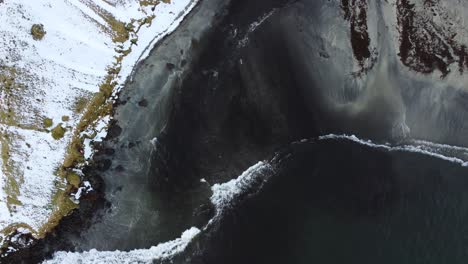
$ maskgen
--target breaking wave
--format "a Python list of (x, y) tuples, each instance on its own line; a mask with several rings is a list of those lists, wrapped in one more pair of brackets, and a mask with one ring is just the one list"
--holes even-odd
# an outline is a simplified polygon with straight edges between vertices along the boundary
[[(210, 200), (214, 206), (216, 211), (214, 216), (201, 230), (195, 227), (189, 229), (182, 233), (181, 237), (177, 239), (157, 245), (148, 249), (140, 249), (129, 251), (102, 251), (92, 250), (84, 252), (56, 252), (53, 259), (43, 262), (46, 264), (52, 264), (65, 263), (69, 264), (82, 263), (152, 263), (156, 260), (165, 260), (170, 259), (176, 255), (182, 253), (193, 240), (198, 235), (220, 220), (225, 212), (235, 208), (238, 203), (261, 191), (264, 185), (274, 173), (274, 167), (269, 161), (260, 161), (246, 170), (238, 177), (225, 183), (219, 184), (215, 184), (211, 187), (212, 193)], [(393, 145), (389, 143), (376, 143), (369, 140), (362, 139), (352, 135), (344, 135), (331, 134), (318, 137), (318, 141), (329, 140), (339, 140), (352, 141), (373, 148), (377, 148), (392, 151), (410, 152), (433, 157), (468, 167), (468, 149), (461, 147), (441, 144), (419, 140), (412, 140), (400, 145)], [(310, 140), (303, 140), (293, 144), (299, 144), (310, 143)]]
[(365, 145), (370, 147), (379, 148), (385, 149), (389, 151), (400, 151), (417, 153), (441, 159), (447, 161), (451, 162), (456, 163), (464, 167), (468, 167), (468, 148), (461, 147), (435, 143), (426, 141), (418, 140), (411, 140), (406, 143), (408, 144), (396, 145), (392, 145), (389, 143), (380, 144), (372, 142), (371, 140), (367, 140), (361, 139), (353, 135), (342, 135), (331, 134), (319, 137), (320, 140), (333, 139), (337, 139), (348, 140)]
[[(94, 249), (86, 252), (59, 252), (55, 253), (53, 259), (42, 262), (45, 264), (57, 264), (62, 263), (71, 264), (88, 263), (92, 264), (131, 263), (152, 263), (156, 260), (163, 260), (168, 259), (184, 251), (189, 244), (202, 230), (193, 227), (183, 232), (180, 238), (154, 246), (148, 249), (140, 249), (129, 251), (99, 251)], [(211, 187), (213, 193), (210, 199), (216, 210), (216, 214), (203, 229), (203, 231), (220, 219), (225, 211), (235, 206), (241, 196), (254, 194), (261, 190), (262, 186), (272, 174), (273, 168), (268, 162), (261, 161), (247, 169), (237, 178), (222, 184), (216, 184)]]
[(127, 252), (117, 251), (101, 251), (93, 250), (81, 253), (63, 252), (57, 252), (52, 260), (45, 261), (44, 264), (53, 264), (66, 263), (66, 264), (91, 263), (151, 263), (156, 259), (167, 259), (174, 255), (183, 251), (194, 237), (200, 233), (199, 229), (192, 227), (192, 228), (184, 232), (180, 238), (168, 242), (162, 243), (149, 249), (140, 249)]

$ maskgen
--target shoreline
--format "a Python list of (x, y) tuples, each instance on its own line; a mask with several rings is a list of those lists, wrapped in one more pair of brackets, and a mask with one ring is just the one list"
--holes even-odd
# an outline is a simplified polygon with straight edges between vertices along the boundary
[[(78, 236), (81, 231), (88, 228), (102, 210), (109, 207), (109, 202), (105, 199), (104, 182), (99, 173), (108, 166), (106, 160), (100, 160), (99, 156), (110, 150), (103, 147), (104, 142), (109, 141), (113, 139), (113, 133), (108, 133), (115, 130), (115, 121), (111, 119), (109, 126), (106, 132), (108, 135), (94, 147), (94, 153), (92, 157), (82, 169), (83, 175), (81, 182), (90, 182), (92, 187), (92, 191), (82, 194), (79, 200), (78, 208), (62, 218), (56, 227), (46, 234), (44, 238), (35, 238), (30, 234), (15, 233), (12, 235), (19, 235), (17, 240), (11, 244), (17, 251), (7, 253), (0, 259), (6, 263), (40, 262), (46, 257), (51, 257), (51, 253), (57, 250), (73, 250), (74, 246), (70, 243), (68, 235)], [(157, 49), (166, 39), (176, 32), (179, 28), (198, 6), (204, 0), (190, 0), (191, 4), (185, 8), (191, 10), (186, 14), (180, 13), (178, 17), (183, 17), (177, 26), (171, 30), (172, 25), (164, 31), (172, 31), (167, 34), (163, 33), (162, 39), (156, 40), (161, 34), (156, 35), (153, 39), (146, 47), (138, 59), (130, 73), (126, 78), (124, 83), (120, 89), (116, 89), (116, 93), (113, 96), (113, 109), (111, 115), (113, 117), (115, 111), (121, 103), (119, 96), (128, 84), (133, 78), (135, 74), (144, 64), (153, 51)], [(23, 246), (26, 240), (28, 246)], [(56, 238), (62, 239), (56, 242)], [(56, 249), (45, 249), (50, 247)], [(174, 20), (172, 24), (177, 23)]]
[[(97, 145), (91, 163), (83, 168), (84, 178), (81, 180), (90, 182), (94, 190), (89, 193), (85, 193), (81, 196), (79, 207), (70, 214), (61, 219), (59, 225), (50, 232), (43, 239), (33, 239), (34, 242), (29, 246), (8, 254), (1, 260), (7, 263), (40, 262), (45, 258), (50, 258), (55, 251), (64, 250), (66, 251), (75, 249), (75, 245), (70, 241), (70, 237), (74, 237), (78, 238), (81, 232), (88, 229), (99, 216), (99, 214), (105, 214), (106, 209), (110, 206), (109, 201), (105, 197), (105, 183), (102, 177), (102, 173), (109, 168), (109, 164), (107, 159), (102, 159), (102, 157), (111, 153), (113, 150), (105, 146), (108, 143), (115, 140), (116, 132), (121, 129), (114, 118), (112, 119), (108, 128), (108, 133), (105, 139)], [(166, 41), (179, 31), (187, 22), (191, 18), (202, 2), (208, 2), (205, 0), (199, 0), (174, 31), (166, 35), (154, 44), (147, 45), (152, 48), (143, 60), (139, 59), (122, 87), (115, 96), (113, 104), (114, 108), (111, 116), (115, 117), (116, 113), (121, 105), (125, 105), (128, 102), (123, 101), (121, 95), (126, 93), (139, 71), (146, 66), (146, 62), (153, 56), (158, 56), (155, 53)], [(21, 239), (32, 239), (27, 234)]]

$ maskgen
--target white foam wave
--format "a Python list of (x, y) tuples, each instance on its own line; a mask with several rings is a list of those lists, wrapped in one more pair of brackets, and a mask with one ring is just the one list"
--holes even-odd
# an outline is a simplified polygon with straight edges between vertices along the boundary
[(463, 155), (464, 154), (468, 155), (468, 149), (462, 147), (454, 146), (447, 145), (424, 141), (418, 140), (411, 141), (410, 144), (392, 146), (392, 145), (388, 143), (382, 144), (375, 143), (370, 140), (364, 140), (359, 138), (354, 135), (344, 135), (328, 134), (330, 135), (320, 136), (318, 140), (335, 139), (341, 139), (350, 140), (370, 147), (381, 148), (385, 149), (389, 151), (401, 151), (408, 152), (417, 153), (433, 157), (458, 164), (464, 167), (468, 167), (468, 159), (464, 159), (459, 156), (461, 155), (452, 155), (454, 156), (445, 155), (446, 151), (444, 151), (442, 155), (442, 149), (449, 150), (458, 151), (464, 151)]
[[(99, 251), (94, 249), (86, 252), (56, 252), (53, 258), (42, 263), (46, 264), (71, 264), (88, 263), (92, 264), (143, 263), (151, 263), (155, 260), (169, 259), (175, 255), (184, 251), (190, 242), (202, 231), (197, 228), (194, 227), (184, 232), (181, 237), (175, 240), (160, 244), (149, 249), (139, 249), (126, 252), (118, 251)], [(216, 214), (202, 230), (206, 230), (209, 226), (217, 221), (225, 210), (235, 205), (234, 201), (246, 192), (252, 190), (258, 192), (271, 174), (265, 172), (272, 171), (272, 166), (266, 162), (260, 162), (250, 167), (237, 178), (222, 184), (216, 184), (212, 186), (213, 193), (210, 199), (216, 210)]]
[[(249, 36), (255, 31), (256, 31), (259, 26), (260, 26), (276, 12), (276, 9), (274, 9), (269, 12), (265, 14), (256, 21), (255, 21), (252, 23), (250, 25), (244, 38), (239, 41), (238, 46), (241, 47), (245, 47), (249, 42)], [(237, 30), (236, 28), (234, 35), (238, 34), (237, 33)]]
[(44, 262), (44, 264), (76, 264), (80, 263), (95, 264), (110, 264), (151, 263), (157, 259), (161, 260), (169, 258), (180, 252), (184, 251), (187, 246), (193, 238), (199, 234), (200, 230), (194, 227), (184, 232), (180, 238), (164, 243), (162, 243), (149, 249), (140, 249), (127, 252), (117, 251), (101, 251), (93, 250), (81, 253), (61, 252), (56, 253), (53, 259)]
[(438, 149), (439, 150), (458, 151), (465, 154), (468, 154), (468, 148), (464, 147), (450, 145), (437, 143), (432, 142), (428, 141), (419, 140), (415, 140), (414, 143), (423, 146), (425, 146)]
[[(216, 184), (211, 187), (213, 193), (210, 199), (211, 203), (215, 206), (216, 211), (215, 215), (202, 230), (199, 229), (194, 227), (184, 232), (181, 237), (175, 240), (160, 244), (149, 249), (139, 249), (126, 252), (118, 251), (101, 251), (93, 250), (81, 253), (63, 252), (57, 252), (52, 260), (45, 261), (44, 264), (54, 264), (101, 263), (105, 264), (130, 263), (153, 263), (154, 260), (160, 260), (169, 259), (177, 254), (183, 252), (193, 239), (203, 230), (207, 229), (214, 223), (218, 221), (224, 212), (234, 207), (241, 196), (247, 193), (258, 193), (262, 188), (272, 174), (273, 167), (268, 162), (262, 161), (252, 166), (245, 171), (237, 178), (222, 184)], [(468, 149), (456, 146), (444, 145), (431, 142), (421, 141), (413, 141), (411, 145), (392, 146), (390, 143), (381, 144), (375, 143), (369, 140), (364, 140), (352, 135), (339, 135), (332, 134), (319, 137), (319, 140), (336, 139), (353, 141), (371, 147), (378, 148), (382, 148), (389, 151), (402, 151), (418, 153), (457, 163), (463, 166), (468, 166), (468, 162), (458, 158), (446, 156), (423, 148), (425, 147), (440, 148), (464, 151), (468, 153)], [(299, 142), (307, 142), (307, 140), (303, 140)]]
[(221, 184), (216, 184), (212, 186), (213, 193), (210, 199), (212, 203), (216, 209), (216, 216), (214, 217), (221, 215), (223, 211), (232, 207), (234, 201), (237, 201), (237, 198), (249, 190), (255, 189), (256, 192), (258, 192), (266, 181), (267, 181), (271, 173), (265, 173), (272, 170), (272, 166), (268, 162), (261, 161), (251, 167), (245, 171), (237, 178), (225, 183)]

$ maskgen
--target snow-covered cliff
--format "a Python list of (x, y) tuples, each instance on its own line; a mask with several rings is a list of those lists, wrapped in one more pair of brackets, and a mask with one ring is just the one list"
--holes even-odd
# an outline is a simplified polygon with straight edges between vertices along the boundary
[(79, 168), (91, 154), (87, 146), (93, 138), (98, 139), (106, 134), (105, 130), (112, 104), (111, 98), (130, 74), (135, 64), (147, 55), (156, 42), (176, 28), (185, 15), (193, 8), (197, 1), (189, 0), (162, 1), (114, 0), (41, 0), (35, 1), (8, 0), (0, 2), (0, 143), (1, 147), (0, 174), (0, 246), (5, 238), (17, 231), (32, 233), (35, 237), (40, 237), (57, 223), (60, 218), (76, 206), (78, 196), (75, 192), (82, 192), (92, 188), (81, 182)]

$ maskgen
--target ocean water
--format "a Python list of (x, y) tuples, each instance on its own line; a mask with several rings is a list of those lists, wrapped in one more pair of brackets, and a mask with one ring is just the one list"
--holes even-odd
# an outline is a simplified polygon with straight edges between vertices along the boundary
[(445, 160), (423, 153), (381, 148), (347, 139), (313, 140), (292, 145), (281, 153), (274, 166), (275, 172), (259, 193), (243, 202), (226, 214), (217, 227), (200, 237), (191, 251), (187, 251), (183, 262), (189, 259), (188, 263), (465, 263), (468, 259), (466, 247), (468, 240), (468, 195), (466, 191), (468, 184), (468, 169), (456, 162)]

